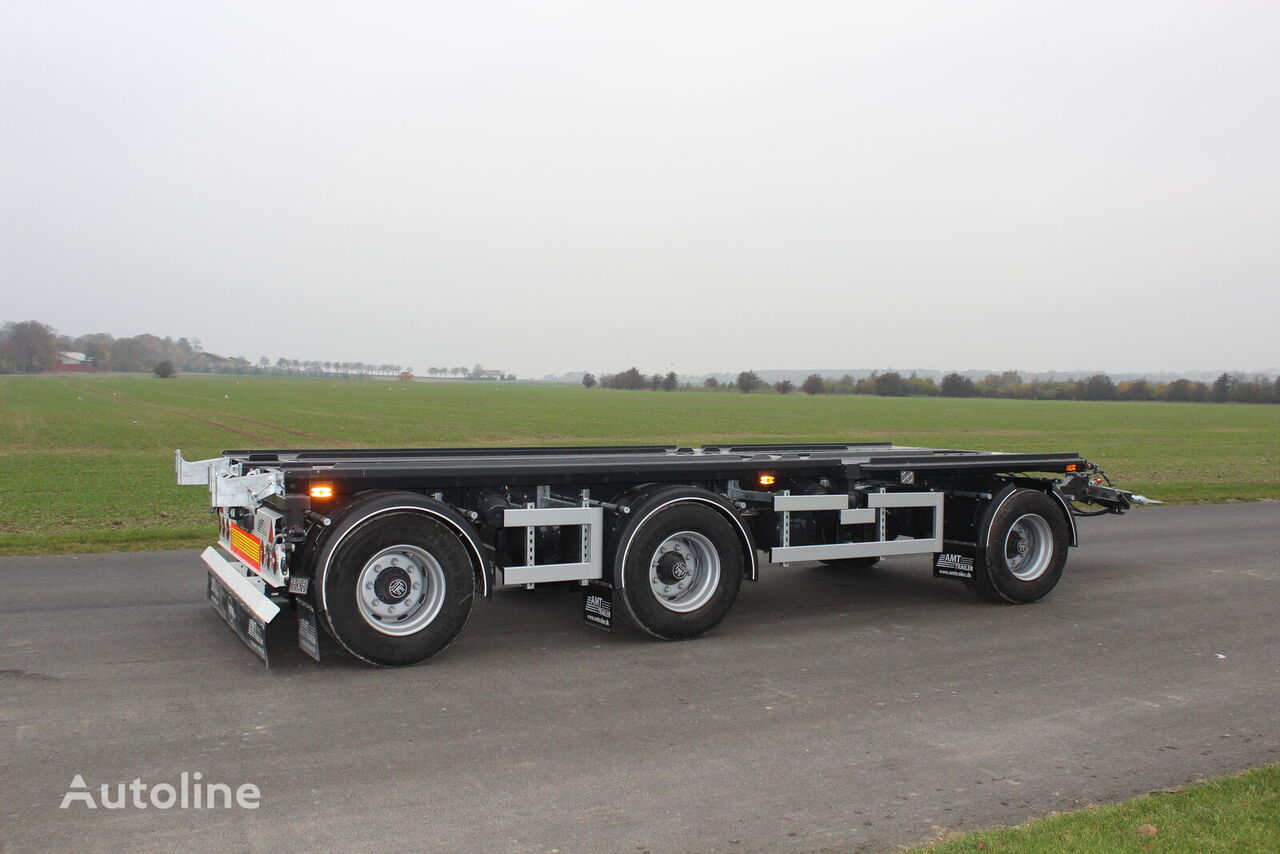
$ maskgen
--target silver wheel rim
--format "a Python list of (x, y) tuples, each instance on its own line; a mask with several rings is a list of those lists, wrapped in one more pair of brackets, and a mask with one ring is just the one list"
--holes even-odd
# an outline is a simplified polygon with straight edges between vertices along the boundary
[(1014, 577), (1022, 581), (1032, 581), (1043, 575), (1052, 563), (1054, 548), (1052, 532), (1047, 520), (1036, 514), (1026, 514), (1017, 519), (1010, 528), (1005, 538), (1004, 551), (1006, 567)]
[(711, 599), (719, 585), (721, 574), (721, 561), (718, 551), (705, 535), (692, 531), (683, 531), (668, 536), (657, 548), (651, 558), (649, 570), (650, 586), (657, 600), (665, 608), (676, 613), (686, 613), (699, 609)]
[(433, 622), (443, 608), (445, 592), (445, 577), (441, 565), (430, 553), (417, 546), (402, 544), (383, 549), (368, 560), (358, 576), (356, 595), (359, 612), (366, 623), (380, 633), (392, 636), (403, 636), (413, 634)]

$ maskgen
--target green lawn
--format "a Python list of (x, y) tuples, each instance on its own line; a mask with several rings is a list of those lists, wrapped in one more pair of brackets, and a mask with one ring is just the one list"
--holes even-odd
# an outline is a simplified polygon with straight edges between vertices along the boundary
[(1169, 854), (1273, 854), (1280, 851), (1280, 765), (1271, 765), (1175, 790), (1153, 794), (1120, 803), (1052, 816), (1015, 828), (989, 830), (963, 835), (926, 848), (916, 849), (915, 854), (957, 854), (983, 851), (992, 854), (1104, 854), (1153, 851)]
[(1280, 499), (1280, 406), (979, 400), (633, 392), (532, 384), (392, 382), (185, 375), (167, 381), (137, 375), (0, 377), (0, 554), (191, 547), (207, 541), (213, 530), (201, 489), (173, 485), (172, 450), (180, 446), (189, 459), (215, 455), (224, 448), (344, 446), (348, 447), (655, 442), (689, 444), (731, 441), (893, 441), (904, 444), (1018, 451), (1078, 451), (1103, 466), (1119, 485), (1174, 503)]

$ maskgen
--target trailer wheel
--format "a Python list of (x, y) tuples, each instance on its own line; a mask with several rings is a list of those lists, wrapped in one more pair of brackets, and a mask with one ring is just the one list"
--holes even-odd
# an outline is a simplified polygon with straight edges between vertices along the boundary
[(1019, 604), (1033, 602), (1047, 595), (1059, 581), (1065, 566), (1070, 536), (1061, 509), (1044, 493), (1023, 489), (1012, 495), (997, 511), (988, 529), (985, 569), (976, 573), (971, 586), (980, 596), (997, 602)]
[(746, 563), (739, 538), (723, 515), (709, 506), (692, 501), (677, 501), (645, 518), (630, 543), (622, 566), (623, 580), (620, 598), (631, 621), (644, 631), (659, 638), (675, 640), (694, 638), (711, 630), (727, 615), (740, 589)]
[(335, 549), (324, 577), (322, 593), (325, 621), (333, 637), (354, 656), (380, 666), (405, 666), (419, 663), (442, 651), (457, 637), (468, 619), (474, 597), (475, 576), (463, 545), (443, 524), (417, 513), (401, 512), (377, 517), (356, 527)]
[(866, 570), (872, 568), (880, 562), (881, 557), (866, 557), (862, 558), (853, 558), (826, 560), (821, 561), (822, 564), (836, 568), (846, 569), (856, 571)]

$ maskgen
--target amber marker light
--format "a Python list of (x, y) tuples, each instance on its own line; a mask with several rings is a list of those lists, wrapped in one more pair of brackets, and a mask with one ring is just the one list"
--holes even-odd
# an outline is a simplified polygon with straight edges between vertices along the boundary
[(1064, 471), (1071, 472), (1077, 471), (1077, 464), (1067, 464)]
[(334, 491), (332, 485), (317, 485), (310, 487), (309, 494), (312, 499), (328, 499), (333, 497)]
[(759, 484), (762, 486), (773, 486), (776, 482), (776, 476), (771, 474), (760, 474), (758, 480)]

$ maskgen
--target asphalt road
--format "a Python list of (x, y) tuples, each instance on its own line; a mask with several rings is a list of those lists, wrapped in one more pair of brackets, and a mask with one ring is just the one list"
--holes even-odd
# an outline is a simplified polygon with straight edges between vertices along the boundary
[[(935, 580), (922, 559), (896, 559), (859, 575), (809, 564), (771, 569), (759, 584), (746, 585), (733, 614), (714, 634), (692, 643), (660, 643), (628, 630), (609, 635), (581, 624), (581, 596), (573, 590), (504, 591), (477, 606), (461, 640), (433, 663), (407, 670), (376, 670), (329, 652), (323, 665), (302, 657), (284, 625), (267, 670), (204, 602), (202, 566), (194, 552), (0, 559), (0, 850), (357, 850), (629, 852), (876, 851), (925, 840), (942, 828), (976, 828), (1123, 797), (1280, 759), (1280, 504), (1157, 509), (1083, 521), (1082, 539), (1055, 594), (1033, 606), (1003, 607), (980, 602), (955, 581)], [(58, 807), (76, 774), (91, 787), (133, 781), (178, 785), (181, 772), (201, 772), (205, 781), (260, 787), (257, 810)]]

